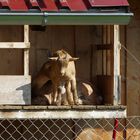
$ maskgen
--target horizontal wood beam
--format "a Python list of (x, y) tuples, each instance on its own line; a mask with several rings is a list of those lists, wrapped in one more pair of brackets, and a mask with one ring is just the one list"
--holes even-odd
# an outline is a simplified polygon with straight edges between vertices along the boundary
[(28, 42), (29, 43), (21, 42), (0, 42), (0, 49), (23, 49), (30, 48), (30, 43)]
[(100, 107), (101, 106), (88, 106), (86, 110), (86, 106), (82, 107), (78, 106), (40, 106), (16, 106), (10, 107), (12, 106), (0, 106), (0, 119), (16, 119), (14, 118), (21, 119), (90, 119), (109, 118), (125, 118), (126, 116), (126, 108), (124, 108), (119, 106), (115, 107), (111, 106), (109, 108), (104, 106)]

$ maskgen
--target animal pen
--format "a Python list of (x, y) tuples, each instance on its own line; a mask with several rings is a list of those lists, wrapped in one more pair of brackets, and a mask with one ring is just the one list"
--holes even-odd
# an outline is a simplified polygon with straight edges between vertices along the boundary
[[(121, 78), (121, 52), (120, 52), (122, 44), (125, 44), (125, 25), (129, 23), (130, 18), (133, 14), (129, 12), (129, 6), (126, 0), (112, 0), (112, 2), (105, 2), (97, 0), (93, 1), (87, 0), (76, 0), (78, 1), (60, 0), (53, 1), (47, 0), (38, 1), (27, 0), (15, 1), (11, 0), (7, 1), (0, 1), (0, 54), (1, 58), (0, 63), (1, 64), (0, 73), (0, 139), (5, 140), (88, 140), (111, 140), (136, 139), (137, 138), (137, 134), (134, 128), (140, 125), (140, 118), (127, 117), (126, 112), (126, 106), (124, 106), (121, 100), (124, 96), (123, 85)], [(31, 78), (34, 78), (44, 62), (48, 59), (48, 54), (59, 49), (63, 49), (72, 55), (80, 58), (76, 63), (77, 78), (89, 81), (96, 87), (96, 91), (103, 97), (103, 103), (99, 105), (95, 104), (90, 105), (70, 106), (62, 106), (40, 105), (31, 105)]]

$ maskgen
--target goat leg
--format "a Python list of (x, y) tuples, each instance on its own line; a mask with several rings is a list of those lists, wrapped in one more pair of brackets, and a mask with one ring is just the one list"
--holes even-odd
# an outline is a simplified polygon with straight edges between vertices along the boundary
[(79, 101), (78, 97), (77, 92), (76, 79), (72, 79), (74, 80), (71, 80), (71, 88), (73, 95), (73, 97), (75, 105), (79, 105)]
[(66, 93), (67, 99), (70, 105), (74, 105), (73, 97), (71, 91), (71, 83), (72, 82), (68, 81), (66, 83)]
[(56, 105), (57, 97), (58, 96), (57, 93), (58, 95), (57, 90), (57, 86), (55, 85), (53, 85), (53, 89), (52, 102), (53, 105)]

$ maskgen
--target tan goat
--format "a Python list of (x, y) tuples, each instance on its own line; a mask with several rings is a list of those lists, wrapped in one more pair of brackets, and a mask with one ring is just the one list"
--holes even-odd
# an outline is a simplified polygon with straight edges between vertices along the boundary
[[(53, 99), (52, 103), (54, 104), (61, 105), (61, 97), (63, 93), (66, 93), (65, 95), (64, 102), (63, 104), (66, 105), (68, 100), (68, 103), (71, 105), (75, 104), (77, 105), (79, 104), (77, 92), (76, 83), (76, 73), (74, 61), (78, 59), (79, 58), (72, 58), (66, 51), (62, 50), (59, 50), (53, 54), (53, 57), (50, 57), (48, 62), (45, 63), (32, 83), (33, 94), (37, 94), (39, 91), (48, 80), (51, 80), (53, 85)], [(66, 89), (66, 92), (65, 91)]]

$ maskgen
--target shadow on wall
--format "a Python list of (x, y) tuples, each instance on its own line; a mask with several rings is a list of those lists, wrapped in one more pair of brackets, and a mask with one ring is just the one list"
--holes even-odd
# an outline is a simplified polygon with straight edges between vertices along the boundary
[(22, 91), (22, 95), (24, 104), (29, 105), (31, 104), (31, 84), (26, 84), (22, 86), (17, 88), (16, 90), (18, 91)]

